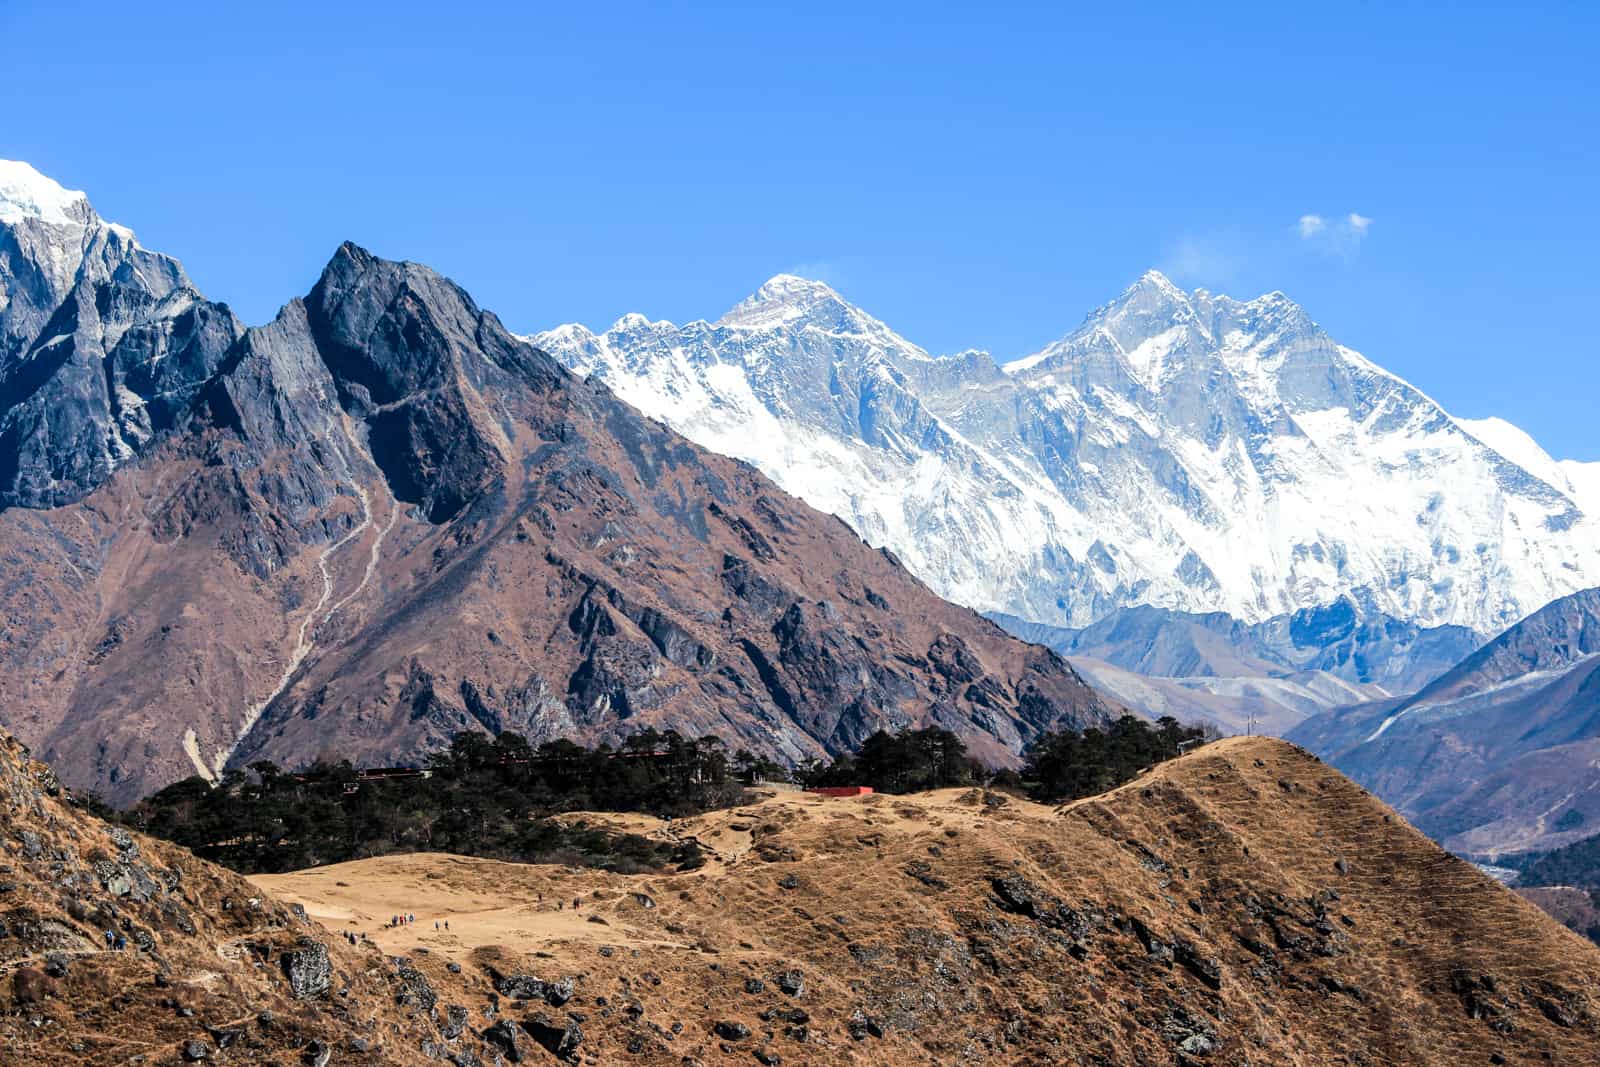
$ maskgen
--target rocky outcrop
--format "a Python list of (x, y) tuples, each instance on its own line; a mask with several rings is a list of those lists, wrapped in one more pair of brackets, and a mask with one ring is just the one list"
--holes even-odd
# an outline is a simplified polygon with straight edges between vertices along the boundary
[(363, 1060), (415, 1067), (455, 1056), (457, 1063), (479, 1062), (486, 1050), (457, 1015), (436, 1023), (426, 1002), (430, 981), (414, 968), (388, 960), (370, 946), (358, 947), (316, 925), (302, 910), (269, 897), (245, 880), (197, 859), (185, 850), (104, 823), (73, 804), (46, 765), (31, 760), (22, 745), (0, 732), (0, 975), (0, 1056), (6, 1063), (73, 1064), (102, 1067), (128, 1063), (227, 1062), (328, 1063), (335, 1049), (367, 1054)]
[(328, 951), (326, 945), (308, 939), (303, 941), (296, 947), (282, 954), (281, 964), (293, 997), (304, 1000), (325, 996), (331, 987), (332, 974)]

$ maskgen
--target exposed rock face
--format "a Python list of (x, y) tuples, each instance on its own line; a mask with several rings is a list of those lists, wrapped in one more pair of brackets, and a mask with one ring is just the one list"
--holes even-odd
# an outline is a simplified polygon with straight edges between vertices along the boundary
[[(514, 729), (538, 740), (566, 734), (612, 738), (645, 724), (707, 732), (790, 759), (848, 748), (881, 726), (930, 722), (961, 730), (990, 758), (1001, 758), (1049, 725), (1093, 722), (1107, 710), (1057, 656), (1020, 644), (970, 613), (938, 602), (894, 562), (768, 485), (750, 469), (700, 451), (509, 335), (454, 286), (415, 265), (387, 263), (346, 247), (306, 301), (312, 336), (350, 416), (366, 420), (372, 461), (387, 476), (382, 491), (415, 505), (400, 558), (378, 568), (389, 594), (381, 622), (306, 665), (246, 740), (237, 757), (291, 760), (358, 716), (366, 723), (351, 741), (359, 758), (414, 753), (463, 728)], [(946, 632), (963, 650), (967, 685), (954, 685), (927, 654)], [(437, 624), (443, 610), (471, 612), (473, 626)], [(992, 683), (980, 700), (967, 694), (982, 679)]]
[[(71, 781), (123, 802), (180, 777), (264, 758), (294, 766), (332, 749), (368, 765), (416, 759), (462, 729), (517, 730), (536, 742), (561, 736), (610, 741), (646, 725), (707, 734), (790, 761), (845, 750), (879, 728), (934, 724), (961, 732), (981, 757), (1004, 763), (1042, 729), (1102, 722), (1112, 710), (1055, 653), (1019, 642), (973, 613), (938, 600), (893, 559), (774, 487), (749, 467), (700, 450), (513, 336), (450, 281), (419, 265), (384, 261), (346, 244), (305, 299), (289, 302), (274, 322), (239, 334), (223, 310), (174, 312), (163, 348), (126, 363), (171, 400), (147, 400), (151, 433), (115, 462), (92, 459), (82, 470), (35, 486), (0, 512), (0, 703), (9, 726), (68, 771)], [(177, 293), (182, 273), (170, 260), (165, 276), (125, 248), (126, 276), (168, 277)], [(30, 436), (0, 450), (0, 465), (35, 470)], [(41, 318), (13, 299), (18, 324)], [(74, 267), (63, 294), (92, 272)]]
[(227, 307), (201, 299), (174, 259), (142, 249), (128, 230), (101, 221), (82, 194), (72, 194), (23, 165), (0, 161), (0, 186), (10, 173), (61, 201), (60, 209), (14, 208), (0, 220), (0, 506), (51, 507), (77, 500), (101, 484), (109, 474), (171, 430), (242, 329)]
[(305, 1000), (324, 996), (331, 986), (331, 967), (327, 947), (319, 942), (307, 940), (301, 942), (297, 947), (283, 953), (282, 967), (294, 998)]

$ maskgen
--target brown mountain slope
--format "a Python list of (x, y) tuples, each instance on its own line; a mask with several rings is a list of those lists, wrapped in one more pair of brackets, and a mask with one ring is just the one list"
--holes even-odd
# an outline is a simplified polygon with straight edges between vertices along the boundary
[(70, 780), (123, 803), (182, 776), (263, 758), (298, 766), (329, 750), (369, 766), (418, 757), (460, 729), (515, 730), (533, 738), (613, 739), (647, 725), (708, 734), (791, 760), (850, 749), (877, 728), (935, 724), (960, 732), (979, 756), (1002, 763), (1045, 728), (1102, 722), (1110, 710), (1054, 652), (1018, 641), (973, 613), (939, 600), (888, 556), (870, 549), (840, 521), (814, 512), (747, 467), (697, 448), (512, 336), (450, 281), (418, 265), (384, 261), (348, 244), (338, 252), (311, 293), (231, 345), (174, 429), (79, 501), (47, 511), (7, 508), (0, 522), (0, 717)]
[[(65, 803), (53, 770), (30, 759), (14, 738), (0, 737), (0, 1063), (38, 1065), (175, 1064), (185, 1062), (327, 1064), (418, 1064), (432, 1062), (424, 1047), (445, 1042), (441, 1029), (423, 1010), (424, 994), (412, 971), (385, 959), (375, 946), (352, 947), (293, 907), (266, 896), (242, 879), (163, 842), (113, 828)], [(107, 945), (106, 930), (123, 939), (124, 948)], [(475, 1039), (455, 1044), (479, 1048)]]
[[(1110, 794), (1057, 809), (974, 791), (838, 800), (783, 793), (745, 809), (664, 823), (635, 816), (574, 816), (672, 837), (694, 836), (718, 854), (701, 872), (632, 877), (432, 855), (389, 857), (256, 880), (267, 889), (346, 929), (371, 931), (390, 952), (409, 954), (443, 982), (445, 960), (459, 962), (481, 1008), (493, 971), (576, 978), (572, 1001), (537, 1012), (582, 1026), (581, 1056), (589, 1063), (817, 1064), (1340, 1065), (1595, 1064), (1600, 1056), (1600, 951), (1423, 837), (1358, 787), (1293, 745), (1261, 738), (1229, 738), (1170, 763)], [(416, 925), (383, 931), (377, 925), (393, 911), (415, 911)]]

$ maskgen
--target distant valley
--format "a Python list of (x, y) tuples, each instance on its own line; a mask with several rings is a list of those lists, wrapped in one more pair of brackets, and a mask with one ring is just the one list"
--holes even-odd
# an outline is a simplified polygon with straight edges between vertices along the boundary
[(1411, 693), (1454, 665), (1482, 643), (1480, 636), (1462, 626), (1424, 628), (1389, 617), (1365, 617), (1348, 598), (1320, 608), (1306, 609), (1248, 626), (1220, 612), (1198, 615), (1144, 606), (1121, 609), (1080, 630), (1052, 627), (1002, 615), (992, 617), (1020, 637), (1047, 645), (1072, 660), (1101, 690), (1154, 718), (1167, 713), (1183, 721), (1211, 722), (1228, 732), (1283, 733), (1309, 716), (1325, 710)]

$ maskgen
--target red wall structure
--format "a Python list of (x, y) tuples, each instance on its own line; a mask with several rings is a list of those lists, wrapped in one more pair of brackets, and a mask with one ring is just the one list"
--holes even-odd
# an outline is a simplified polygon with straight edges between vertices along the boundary
[(840, 787), (816, 787), (807, 789), (806, 792), (831, 797), (850, 797), (871, 794), (874, 790), (869, 786), (842, 786)]

